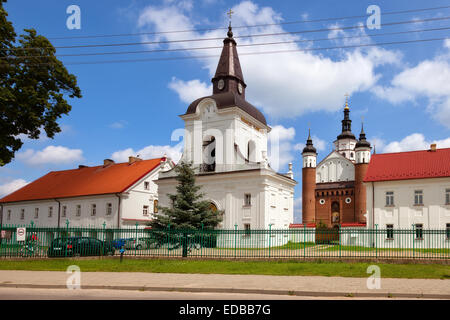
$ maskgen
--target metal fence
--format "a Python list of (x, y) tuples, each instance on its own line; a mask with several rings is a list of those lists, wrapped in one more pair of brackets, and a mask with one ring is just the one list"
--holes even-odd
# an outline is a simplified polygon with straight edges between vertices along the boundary
[[(404, 229), (379, 229), (353, 228), (325, 229), (305, 228), (283, 229), (245, 230), (234, 229), (230, 230), (171, 230), (154, 230), (137, 226), (117, 229), (92, 227), (67, 227), (55, 228), (41, 227), (32, 224), (26, 225), (5, 225), (1, 226), (0, 258), (17, 257), (47, 257), (110, 256), (185, 257), (224, 258), (375, 258), (386, 259), (450, 259), (450, 230)], [(26, 227), (25, 234), (18, 238), (18, 228)]]

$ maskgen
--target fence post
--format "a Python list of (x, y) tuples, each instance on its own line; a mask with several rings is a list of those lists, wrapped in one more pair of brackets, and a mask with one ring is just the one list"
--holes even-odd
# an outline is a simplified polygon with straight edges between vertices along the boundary
[(106, 222), (104, 220), (103, 227), (103, 235), (102, 250), (102, 254), (103, 256), (105, 252), (105, 248), (106, 234), (105, 230), (106, 226)]
[(235, 230), (234, 234), (235, 232), (234, 243), (234, 256), (236, 259), (236, 253), (237, 237), (237, 229), (238, 225), (236, 223), (235, 225)]
[(338, 234), (339, 238), (339, 258), (341, 258), (341, 238), (342, 234), (341, 229), (341, 224), (339, 224)]
[(136, 227), (135, 232), (136, 230), (135, 235), (136, 233), (135, 238), (135, 257), (137, 252), (138, 238), (138, 222), (136, 222), (135, 227)]
[(269, 224), (269, 248), (268, 257), (270, 258), (271, 241), (271, 230), (272, 224)]
[(375, 224), (375, 244), (376, 258), (378, 258), (377, 246), (378, 232), (377, 230), (378, 224)]
[(412, 236), (413, 240), (412, 238), (413, 246), (413, 260), (415, 257), (415, 224), (412, 224)]
[(170, 222), (168, 225), (167, 240), (167, 251), (169, 257), (170, 255), (170, 234), (169, 236), (170, 232)]
[[(66, 239), (68, 239), (68, 237), (69, 223), (70, 223), (68, 219), (66, 221)], [(65, 251), (65, 257), (67, 257), (67, 244), (65, 244), (65, 248), (64, 253)], [(64, 241), (63, 243), (65, 243)]]
[(304, 246), (304, 257), (306, 260), (306, 222), (303, 223), (304, 228), (303, 228)]
[(202, 232), (201, 235), (201, 245), (200, 243), (201, 247), (200, 246), (201, 253), (201, 258), (202, 256), (202, 250), (204, 242), (204, 235), (203, 231), (204, 229), (204, 225), (202, 222), (201, 227)]

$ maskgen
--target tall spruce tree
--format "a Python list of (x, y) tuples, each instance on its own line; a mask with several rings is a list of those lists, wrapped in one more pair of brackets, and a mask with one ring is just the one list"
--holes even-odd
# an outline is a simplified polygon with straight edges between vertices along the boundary
[(167, 229), (170, 223), (170, 229), (184, 230), (201, 229), (202, 227), (206, 229), (211, 229), (217, 226), (222, 220), (223, 211), (213, 211), (210, 202), (203, 199), (205, 194), (200, 192), (201, 186), (195, 185), (195, 173), (192, 164), (182, 161), (174, 168), (178, 175), (175, 179), (179, 182), (176, 188), (176, 194), (168, 194), (169, 199), (172, 201), (173, 207), (161, 207), (160, 213), (156, 213), (153, 220), (149, 224), (154, 229)]

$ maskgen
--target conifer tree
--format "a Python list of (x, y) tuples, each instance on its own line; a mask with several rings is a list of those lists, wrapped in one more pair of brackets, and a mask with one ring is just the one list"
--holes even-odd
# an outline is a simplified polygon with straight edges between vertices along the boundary
[(164, 229), (168, 228), (170, 223), (170, 229), (186, 230), (193, 229), (201, 229), (202, 227), (206, 229), (211, 229), (217, 226), (222, 220), (223, 211), (213, 211), (210, 202), (203, 199), (205, 194), (200, 192), (201, 186), (195, 185), (195, 173), (192, 164), (182, 161), (174, 168), (178, 175), (175, 179), (179, 182), (176, 188), (176, 194), (167, 194), (172, 203), (172, 207), (161, 207), (160, 213), (156, 213), (149, 225), (154, 229)]

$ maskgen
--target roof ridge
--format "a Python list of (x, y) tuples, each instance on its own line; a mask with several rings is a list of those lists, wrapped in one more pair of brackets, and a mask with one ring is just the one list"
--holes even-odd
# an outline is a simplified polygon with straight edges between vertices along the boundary
[[(424, 152), (430, 152), (430, 149), (421, 149), (423, 150), (419, 150), (401, 151), (396, 152), (378, 153), (371, 155), (373, 156), (390, 155), (395, 154), (399, 154)], [(450, 148), (436, 148), (436, 153), (439, 149), (439, 151), (446, 150), (450, 150)]]

